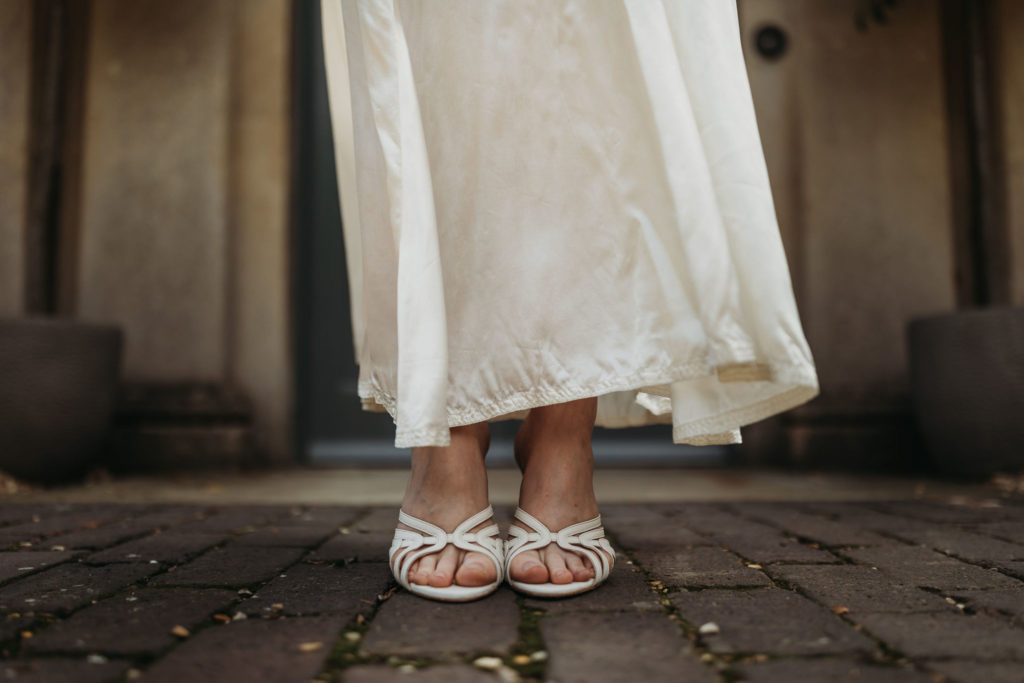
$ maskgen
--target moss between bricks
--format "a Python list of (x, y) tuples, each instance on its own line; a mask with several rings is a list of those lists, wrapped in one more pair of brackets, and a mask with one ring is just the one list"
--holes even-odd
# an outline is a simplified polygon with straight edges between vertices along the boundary
[[(369, 656), (360, 654), (359, 649), (372, 621), (383, 603), (394, 591), (393, 585), (385, 594), (385, 598), (377, 601), (370, 613), (361, 620), (357, 617), (346, 624), (332, 648), (321, 670), (312, 680), (334, 683), (340, 680), (345, 670), (356, 665), (385, 665), (393, 667), (410, 666), (420, 669), (442, 664), (452, 664), (450, 660), (443, 661), (427, 658), (413, 658), (382, 654)], [(546, 660), (532, 661), (527, 664), (516, 664), (513, 660), (518, 655), (530, 655), (544, 648), (538, 625), (544, 614), (541, 610), (528, 609), (522, 596), (516, 600), (520, 611), (519, 638), (502, 660), (506, 666), (516, 671), (523, 680), (544, 680)], [(472, 666), (473, 662), (480, 656), (494, 656), (493, 652), (482, 652), (458, 658), (454, 661)], [(359, 633), (359, 639), (350, 639), (346, 633)]]
[(526, 664), (516, 664), (513, 660), (518, 655), (524, 655), (529, 656), (538, 651), (546, 650), (539, 629), (539, 622), (546, 615), (544, 611), (526, 607), (524, 597), (517, 596), (516, 603), (520, 611), (519, 639), (505, 659), (505, 665), (518, 672), (520, 676), (526, 679), (544, 680), (546, 671), (547, 659), (536, 661), (532, 660)]
[[(392, 581), (382, 594), (378, 596), (368, 615), (359, 615), (348, 622), (341, 630), (320, 672), (312, 679), (318, 681), (339, 681), (344, 670), (352, 666), (360, 664), (388, 663), (388, 657), (384, 655), (361, 655), (359, 650), (372, 621), (382, 605), (397, 589), (397, 584)], [(358, 639), (350, 640), (345, 634), (354, 632), (360, 635)], [(417, 660), (411, 660), (407, 662), (417, 666)]]

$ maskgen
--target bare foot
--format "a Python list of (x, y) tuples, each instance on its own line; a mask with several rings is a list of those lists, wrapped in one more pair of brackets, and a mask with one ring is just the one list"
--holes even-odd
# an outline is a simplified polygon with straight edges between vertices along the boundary
[[(590, 440), (596, 413), (596, 397), (531, 409), (516, 437), (514, 449), (516, 460), (523, 473), (518, 505), (555, 532), (571, 524), (595, 518), (599, 511), (593, 489), (593, 453)], [(511, 578), (526, 583), (547, 583), (564, 584), (589, 580), (595, 577), (595, 570), (588, 559), (552, 544), (539, 550), (524, 551), (513, 559), (509, 571)], [(515, 520), (516, 526), (527, 527)]]
[[(484, 459), (490, 441), (490, 425), (484, 422), (452, 428), (450, 447), (413, 447), (412, 470), (401, 508), (408, 514), (436, 525), (451, 533), (462, 521), (488, 506), (487, 480)], [(493, 561), (483, 553), (466, 551), (449, 544), (443, 550), (421, 557), (409, 567), (409, 582), (443, 588), (455, 584), (463, 586), (483, 586), (496, 581), (497, 572)], [(494, 523), (491, 519), (475, 527), (475, 531)], [(409, 529), (406, 525), (399, 523), (398, 528)]]

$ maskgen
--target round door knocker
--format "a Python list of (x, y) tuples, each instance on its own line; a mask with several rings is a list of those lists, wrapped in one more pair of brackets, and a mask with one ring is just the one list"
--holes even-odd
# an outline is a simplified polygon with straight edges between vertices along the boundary
[(755, 35), (755, 45), (759, 54), (766, 59), (771, 60), (775, 60), (781, 57), (785, 53), (788, 46), (788, 37), (784, 30), (775, 25), (767, 25), (758, 29)]

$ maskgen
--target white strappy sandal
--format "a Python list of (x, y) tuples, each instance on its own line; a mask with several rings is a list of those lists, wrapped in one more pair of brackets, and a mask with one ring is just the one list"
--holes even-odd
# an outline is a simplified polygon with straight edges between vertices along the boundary
[[(465, 520), (450, 534), (437, 526), (399, 510), (399, 522), (418, 531), (396, 528), (394, 537), (389, 553), (389, 562), (392, 573), (399, 584), (413, 594), (447, 602), (463, 602), (481, 598), (495, 591), (501, 583), (504, 573), (502, 546), (497, 523), (492, 524), (477, 532), (469, 531), (493, 516), (491, 505)], [(482, 586), (461, 586), (454, 583), (446, 588), (411, 583), (408, 579), (409, 569), (416, 560), (428, 554), (441, 551), (449, 542), (464, 550), (484, 553), (495, 563), (497, 577), (493, 583)]]
[[(509, 528), (509, 539), (505, 541), (505, 577), (511, 587), (520, 592), (534, 597), (563, 597), (579, 594), (595, 588), (607, 579), (614, 564), (615, 552), (606, 538), (600, 515), (592, 519), (568, 526), (553, 534), (545, 525), (528, 513), (517, 507), (514, 517), (532, 530), (529, 531), (514, 525)], [(522, 582), (511, 579), (510, 570), (512, 560), (521, 553), (528, 550), (539, 550), (553, 542), (564, 549), (587, 558), (595, 572), (595, 576), (587, 581), (576, 581), (565, 584), (546, 583), (540, 584)]]

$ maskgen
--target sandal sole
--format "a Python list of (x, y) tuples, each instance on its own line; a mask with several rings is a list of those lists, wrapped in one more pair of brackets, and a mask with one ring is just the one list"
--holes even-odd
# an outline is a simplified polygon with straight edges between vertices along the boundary
[[(500, 586), (500, 582), (474, 591), (452, 591), (450, 587), (426, 587), (410, 584), (416, 588), (402, 586), (406, 591), (416, 596), (444, 602), (468, 602), (484, 598), (494, 593)], [(457, 586), (457, 588), (471, 588)]]
[(508, 584), (516, 591), (528, 596), (540, 598), (555, 598), (575, 596), (588, 592), (604, 584), (603, 583), (581, 582), (574, 582), (567, 584), (555, 584), (551, 583), (537, 584), (527, 584), (509, 580)]

